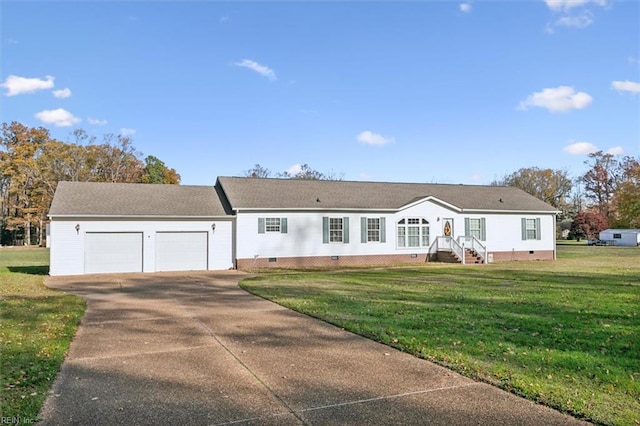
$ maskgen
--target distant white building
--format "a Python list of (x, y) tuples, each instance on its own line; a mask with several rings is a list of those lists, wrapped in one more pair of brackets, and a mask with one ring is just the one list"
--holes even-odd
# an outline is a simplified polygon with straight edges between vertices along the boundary
[(608, 230), (601, 231), (599, 235), (599, 239), (605, 241), (612, 241), (615, 245), (620, 246), (640, 246), (640, 229), (606, 229)]

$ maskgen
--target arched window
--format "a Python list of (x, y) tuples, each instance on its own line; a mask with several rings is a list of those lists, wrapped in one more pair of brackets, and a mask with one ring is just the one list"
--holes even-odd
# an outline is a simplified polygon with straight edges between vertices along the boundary
[(430, 243), (429, 236), (429, 222), (423, 218), (403, 218), (397, 224), (397, 246), (400, 248), (428, 247)]

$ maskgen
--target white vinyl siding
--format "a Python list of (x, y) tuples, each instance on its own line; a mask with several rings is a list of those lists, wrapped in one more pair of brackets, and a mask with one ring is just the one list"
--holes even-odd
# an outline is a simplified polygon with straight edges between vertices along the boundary
[(208, 248), (208, 232), (158, 232), (156, 235), (156, 271), (178, 271), (201, 270), (207, 270)]
[[(425, 253), (443, 229), (443, 218), (448, 218), (459, 225), (459, 235), (464, 235), (464, 219), (468, 214), (457, 216), (450, 211), (436, 204), (426, 202), (417, 206), (392, 214), (374, 211), (336, 212), (329, 211), (307, 212), (240, 212), (236, 218), (237, 240), (235, 253), (238, 259), (256, 259), (294, 257), (335, 256), (361, 256)], [(470, 216), (478, 218), (482, 217), (486, 219), (487, 249), (493, 252), (530, 251), (554, 250), (553, 233), (546, 231), (553, 229), (553, 215), (540, 216), (542, 240), (522, 241), (520, 231), (521, 217), (539, 217), (534, 215), (527, 216), (522, 214), (486, 214)], [(362, 242), (362, 217), (371, 218), (384, 218), (387, 226), (386, 235), (386, 242)], [(345, 218), (349, 219), (350, 228), (355, 228), (350, 234), (351, 243), (329, 243), (328, 218)], [(276, 233), (257, 235), (258, 217), (284, 217), (288, 218), (288, 234)], [(419, 218), (421, 230), (420, 247), (407, 247), (406, 218)], [(405, 218), (405, 226), (398, 227), (399, 222)], [(428, 224), (422, 224), (422, 219), (428, 220)], [(381, 238), (385, 233), (381, 231)]]
[(85, 233), (85, 259), (84, 272), (89, 274), (94, 273), (129, 272), (142, 272), (143, 268), (143, 257), (142, 232), (96, 232), (96, 233)]
[[(212, 219), (201, 220), (84, 220), (79, 218), (59, 219), (54, 218), (51, 223), (51, 275), (75, 275), (87, 273), (84, 266), (89, 259), (89, 269), (92, 273), (125, 272), (155, 272), (157, 257), (156, 237), (159, 232), (179, 233), (184, 232), (200, 232), (208, 235), (208, 249), (207, 270), (225, 270), (233, 267), (233, 221)], [(98, 234), (134, 234), (136, 249), (131, 251), (121, 247), (115, 249), (121, 259), (114, 260), (110, 268), (96, 268), (92, 258), (97, 256), (92, 244)], [(97, 261), (105, 262), (114, 255), (110, 255)], [(99, 251), (97, 257), (103, 257)]]

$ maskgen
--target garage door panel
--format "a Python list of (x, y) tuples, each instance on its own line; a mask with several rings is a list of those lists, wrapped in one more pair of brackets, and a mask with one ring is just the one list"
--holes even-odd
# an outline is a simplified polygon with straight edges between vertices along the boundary
[(156, 271), (163, 271), (207, 270), (208, 262), (208, 232), (158, 232), (156, 235)]
[(85, 233), (85, 273), (139, 272), (143, 270), (143, 243), (142, 233), (129, 232), (125, 233), (110, 232), (98, 233)]

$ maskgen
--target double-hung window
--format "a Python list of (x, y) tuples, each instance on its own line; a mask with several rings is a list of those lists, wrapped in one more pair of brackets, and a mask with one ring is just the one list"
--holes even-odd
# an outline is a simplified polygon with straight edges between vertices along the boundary
[(400, 248), (427, 247), (429, 246), (429, 224), (427, 220), (423, 218), (403, 218), (397, 224), (397, 246)]
[(349, 243), (349, 217), (323, 217), (323, 226), (322, 233), (323, 243)]
[(279, 218), (265, 218), (265, 230), (267, 233), (272, 232), (280, 232), (281, 226), (281, 219)]
[(541, 240), (540, 223), (540, 218), (521, 218), (522, 236), (522, 240)]
[(343, 242), (343, 218), (329, 218), (329, 242)]
[(386, 225), (385, 227), (386, 219), (383, 217), (361, 217), (361, 243), (377, 242), (386, 243)]
[(287, 233), (287, 218), (281, 218), (268, 217), (264, 218), (258, 218), (258, 234), (271, 233)]
[(481, 241), (486, 241), (486, 218), (465, 218), (465, 236), (472, 236)]

